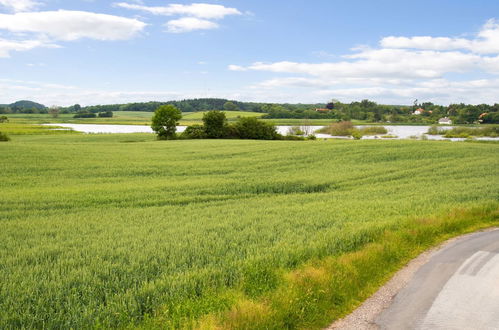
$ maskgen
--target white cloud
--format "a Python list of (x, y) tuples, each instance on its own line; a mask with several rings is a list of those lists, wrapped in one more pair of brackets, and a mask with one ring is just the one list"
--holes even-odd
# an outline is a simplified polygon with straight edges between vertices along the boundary
[(189, 5), (175, 4), (171, 4), (167, 6), (160, 7), (148, 6), (137, 4), (133, 4), (122, 2), (113, 4), (116, 6), (129, 9), (144, 11), (152, 14), (169, 16), (176, 15), (182, 15), (195, 17), (203, 19), (220, 19), (230, 15), (241, 15), (242, 13), (235, 8), (231, 8), (220, 5), (201, 3), (194, 3)]
[(271, 75), (279, 75), (249, 86), (252, 90), (273, 91), (277, 90), (281, 91), (285, 90), (291, 95), (316, 96), (318, 102), (323, 98), (341, 98), (348, 101), (371, 98), (381, 102), (390, 102), (404, 105), (415, 98), (437, 102), (446, 102), (493, 103), (499, 101), (497, 94), (499, 79), (490, 78), (499, 74), (499, 24), (494, 20), (489, 20), (472, 39), (444, 37), (389, 37), (381, 39), (380, 48), (355, 48), (350, 55), (336, 56), (340, 59), (318, 63), (306, 62), (280, 61), (268, 63), (258, 62), (245, 66), (233, 64), (228, 66), (228, 70), (241, 72), (248, 71), (257, 71), (266, 72)]
[(9, 10), (15, 12), (19, 12), (32, 10), (40, 5), (40, 3), (32, 0), (0, 0), (0, 7), (5, 7)]
[(82, 38), (89, 38), (99, 40), (121, 40), (130, 39), (144, 29), (146, 24), (138, 20), (117, 16), (80, 11), (57, 10), (59, 11), (30, 12), (26, 13), (6, 14), (0, 14), (0, 28), (12, 32), (29, 32), (43, 35), (58, 40), (70, 41)]
[(467, 50), (474, 53), (485, 54), (495, 54), (499, 53), (499, 25), (497, 21), (493, 19), (491, 19), (483, 26), (474, 39), (442, 37), (419, 36), (413, 37), (397, 37), (391, 36), (382, 39), (380, 43), (383, 48), (406, 48), (432, 50), (459, 50), (457, 49)]
[(180, 33), (189, 32), (197, 30), (203, 30), (216, 29), (220, 26), (218, 24), (210, 21), (192, 17), (186, 17), (178, 19), (169, 21), (165, 24), (169, 33)]
[(278, 73), (287, 73), (302, 74), (323, 77), (364, 77), (368, 78), (373, 77), (420, 78), (434, 78), (439, 77), (448, 72), (463, 72), (477, 66), (482, 60), (480, 56), (456, 52), (414, 51), (405, 50), (385, 49), (372, 50), (368, 49), (354, 55), (344, 56), (351, 61), (345, 61), (318, 63), (303, 63), (286, 61), (271, 63), (256, 62), (246, 67), (235, 65), (230, 65), (228, 70), (237, 71), (253, 70), (258, 71), (268, 71)]
[(36, 48), (42, 47), (53, 48), (57, 48), (61, 46), (40, 40), (24, 40), (20, 41), (0, 39), (0, 58), (5, 57), (10, 57), (10, 52), (15, 51), (27, 51)]

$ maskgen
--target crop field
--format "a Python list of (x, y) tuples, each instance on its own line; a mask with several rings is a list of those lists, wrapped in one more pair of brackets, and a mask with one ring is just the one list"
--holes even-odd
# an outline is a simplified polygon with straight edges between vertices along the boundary
[[(23, 124), (61, 123), (95, 124), (110, 124), (133, 125), (150, 125), (153, 112), (129, 111), (115, 111), (112, 118), (73, 118), (74, 114), (60, 114), (57, 118), (53, 118), (50, 114), (7, 114), (10, 123)], [(183, 113), (183, 117), (179, 125), (185, 125), (200, 124), (204, 112), (189, 112)], [(236, 111), (224, 111), (228, 120), (234, 120), (239, 117), (261, 117), (263, 113)]]
[(408, 260), (426, 248), (454, 235), (498, 224), (499, 168), (499, 143), (423, 141), (277, 141), (199, 140), (155, 141), (153, 134), (66, 135), (15, 135), (10, 142), (0, 143), (0, 328), (252, 328), (269, 329), (292, 328), (320, 328), (354, 308)]

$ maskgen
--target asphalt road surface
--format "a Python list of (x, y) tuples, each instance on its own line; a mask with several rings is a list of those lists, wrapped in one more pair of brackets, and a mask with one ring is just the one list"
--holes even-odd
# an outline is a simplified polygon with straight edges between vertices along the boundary
[(390, 306), (381, 312), (374, 320), (375, 328), (395, 330), (407, 329), (484, 330), (499, 329), (499, 230), (476, 233), (457, 240), (436, 253), (415, 274), (406, 287), (397, 294)]

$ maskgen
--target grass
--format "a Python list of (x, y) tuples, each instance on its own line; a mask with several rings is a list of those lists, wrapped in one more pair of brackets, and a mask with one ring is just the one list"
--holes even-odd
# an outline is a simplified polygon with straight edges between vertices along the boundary
[[(264, 115), (265, 113), (250, 112), (240, 111), (222, 111), (226, 114), (226, 118), (229, 120), (234, 120), (240, 117), (260, 117)], [(207, 112), (206, 111), (202, 111), (200, 112), (188, 113), (184, 113), (183, 116), (183, 120), (189, 121), (192, 120), (202, 120), (203, 115)]]
[[(98, 124), (138, 125), (145, 125), (149, 126), (151, 124), (152, 112), (129, 111), (115, 111), (112, 118), (103, 118), (99, 117), (95, 118), (73, 118), (74, 114), (60, 114), (57, 118), (53, 118), (50, 114), (10, 114), (6, 115), (8, 118), (10, 123), (25, 124), (58, 123)], [(201, 123), (203, 112), (195, 112), (193, 113), (183, 113), (183, 118), (180, 123), (182, 125), (190, 125), (198, 123)], [(260, 117), (265, 114), (261, 113), (238, 111), (225, 111), (226, 115), (229, 120), (234, 120), (238, 118), (238, 116), (245, 117)]]
[(362, 135), (384, 135), (388, 133), (387, 129), (382, 126), (364, 126), (363, 128), (362, 126), (359, 130)]
[(490, 169), (498, 166), (499, 144), (426, 141), (267, 141), (213, 140), (155, 141), (153, 134), (68, 135), (20, 135), (1, 146), (0, 238), (0, 328), (106, 328), (129, 327), (158, 328), (192, 327), (253, 328), (319, 328), (352, 309), (387, 279), (390, 274), (419, 252), (451, 235), (497, 224), (499, 173)]
[(69, 129), (55, 126), (46, 126), (35, 124), (24, 124), (12, 122), (7, 122), (9, 123), (4, 123), (0, 124), (0, 131), (1, 131), (10, 135), (19, 135), (48, 134), (52, 135), (71, 134), (76, 134), (78, 133)]
[(483, 127), (456, 127), (445, 129), (447, 128), (441, 128), (436, 126), (432, 126), (428, 129), (427, 134), (434, 135), (442, 135), (447, 138), (458, 138), (481, 137), (499, 137), (499, 126), (495, 125), (488, 125)]
[(386, 135), (388, 132), (386, 128), (382, 126), (364, 126), (357, 129), (351, 121), (342, 121), (340, 122), (336, 122), (322, 128), (317, 132), (328, 134), (334, 136), (350, 136), (355, 135), (353, 136), (374, 135)]

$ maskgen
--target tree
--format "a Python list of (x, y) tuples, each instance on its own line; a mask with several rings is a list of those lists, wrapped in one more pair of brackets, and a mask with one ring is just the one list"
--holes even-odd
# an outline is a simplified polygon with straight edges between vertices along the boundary
[(225, 113), (221, 111), (213, 111), (205, 112), (202, 119), (203, 121), (204, 127), (206, 134), (208, 138), (222, 138), (226, 136), (227, 130), (227, 121)]
[(333, 102), (330, 102), (326, 104), (326, 109), (333, 110), (335, 105), (334, 104)]
[(157, 108), (153, 116), (152, 121), (151, 128), (156, 132), (158, 139), (162, 140), (175, 139), (176, 137), (176, 126), (178, 125), (178, 121), (182, 118), (181, 112), (175, 106), (171, 105), (163, 105)]
[(51, 108), (50, 106), (49, 113), (53, 118), (57, 118), (58, 117), (60, 112), (60, 108), (56, 106), (52, 106)]
[(224, 106), (224, 110), (229, 111), (237, 111), (239, 110), (237, 106), (237, 105), (230, 101), (226, 101), (228, 102), (225, 102), (223, 108)]

